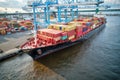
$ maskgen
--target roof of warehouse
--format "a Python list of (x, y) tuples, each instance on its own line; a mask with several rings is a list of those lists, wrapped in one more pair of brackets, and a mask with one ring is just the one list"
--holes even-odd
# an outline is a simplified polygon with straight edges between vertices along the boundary
[(18, 13), (16, 12), (21, 13), (28, 13), (28, 12), (19, 8), (6, 8), (0, 7), (0, 13)]

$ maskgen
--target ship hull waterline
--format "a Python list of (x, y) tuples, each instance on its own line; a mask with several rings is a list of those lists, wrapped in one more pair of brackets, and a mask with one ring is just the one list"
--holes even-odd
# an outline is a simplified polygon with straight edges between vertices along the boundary
[[(29, 55), (35, 60), (36, 60), (42, 57), (52, 53), (66, 48), (72, 46), (81, 42), (89, 38), (95, 34), (100, 31), (105, 27), (105, 23), (96, 28), (84, 35), (80, 38), (77, 40), (73, 42), (67, 42), (60, 44), (52, 46), (45, 47), (32, 49), (28, 52), (28, 56)], [(40, 53), (38, 53), (39, 50)]]

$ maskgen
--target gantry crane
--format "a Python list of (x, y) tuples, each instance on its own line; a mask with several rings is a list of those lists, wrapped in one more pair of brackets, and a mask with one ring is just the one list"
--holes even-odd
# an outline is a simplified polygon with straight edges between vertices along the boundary
[[(51, 7), (55, 7), (56, 10), (57, 8), (57, 18), (58, 22), (63, 22), (61, 21), (68, 22), (73, 19), (74, 19), (74, 12), (76, 12), (76, 16), (78, 16), (78, 9), (79, 7), (77, 6), (90, 5), (94, 5), (98, 6), (96, 8), (96, 13), (100, 12), (99, 11), (99, 4), (103, 3), (103, 0), (102, 1), (100, 0), (58, 0), (60, 1), (56, 0), (32, 0), (30, 4), (29, 2), (29, 7), (30, 5), (33, 9), (34, 19), (35, 22), (37, 22), (36, 19), (36, 15), (41, 13), (40, 12), (39, 10), (41, 9), (44, 13), (44, 19), (45, 23), (50, 24), (50, 9)], [(61, 14), (64, 13), (64, 16), (65, 20), (60, 19), (62, 18)], [(71, 18), (68, 19), (67, 14), (69, 13), (71, 14)]]

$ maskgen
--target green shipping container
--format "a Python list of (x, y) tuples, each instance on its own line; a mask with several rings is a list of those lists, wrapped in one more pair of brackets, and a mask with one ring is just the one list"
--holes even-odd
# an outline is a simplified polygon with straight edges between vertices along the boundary
[(67, 39), (67, 36), (64, 36), (60, 38), (63, 40)]

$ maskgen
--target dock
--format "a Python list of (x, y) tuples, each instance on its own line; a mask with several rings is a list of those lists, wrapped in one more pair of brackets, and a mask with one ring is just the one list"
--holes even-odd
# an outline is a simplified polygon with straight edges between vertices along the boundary
[(31, 35), (29, 35), (30, 31), (24, 31), (26, 32), (21, 32), (9, 35), (0, 36), (0, 51), (1, 49), (0, 57), (0, 61), (13, 57), (19, 54), (17, 53), (21, 51), (18, 47), (17, 49), (16, 46), (18, 46), (27, 41), (27, 39), (31, 37)]
[(16, 48), (9, 50), (0, 54), (0, 61), (2, 61), (6, 59), (10, 58), (19, 54), (22, 50), (17, 48)]

